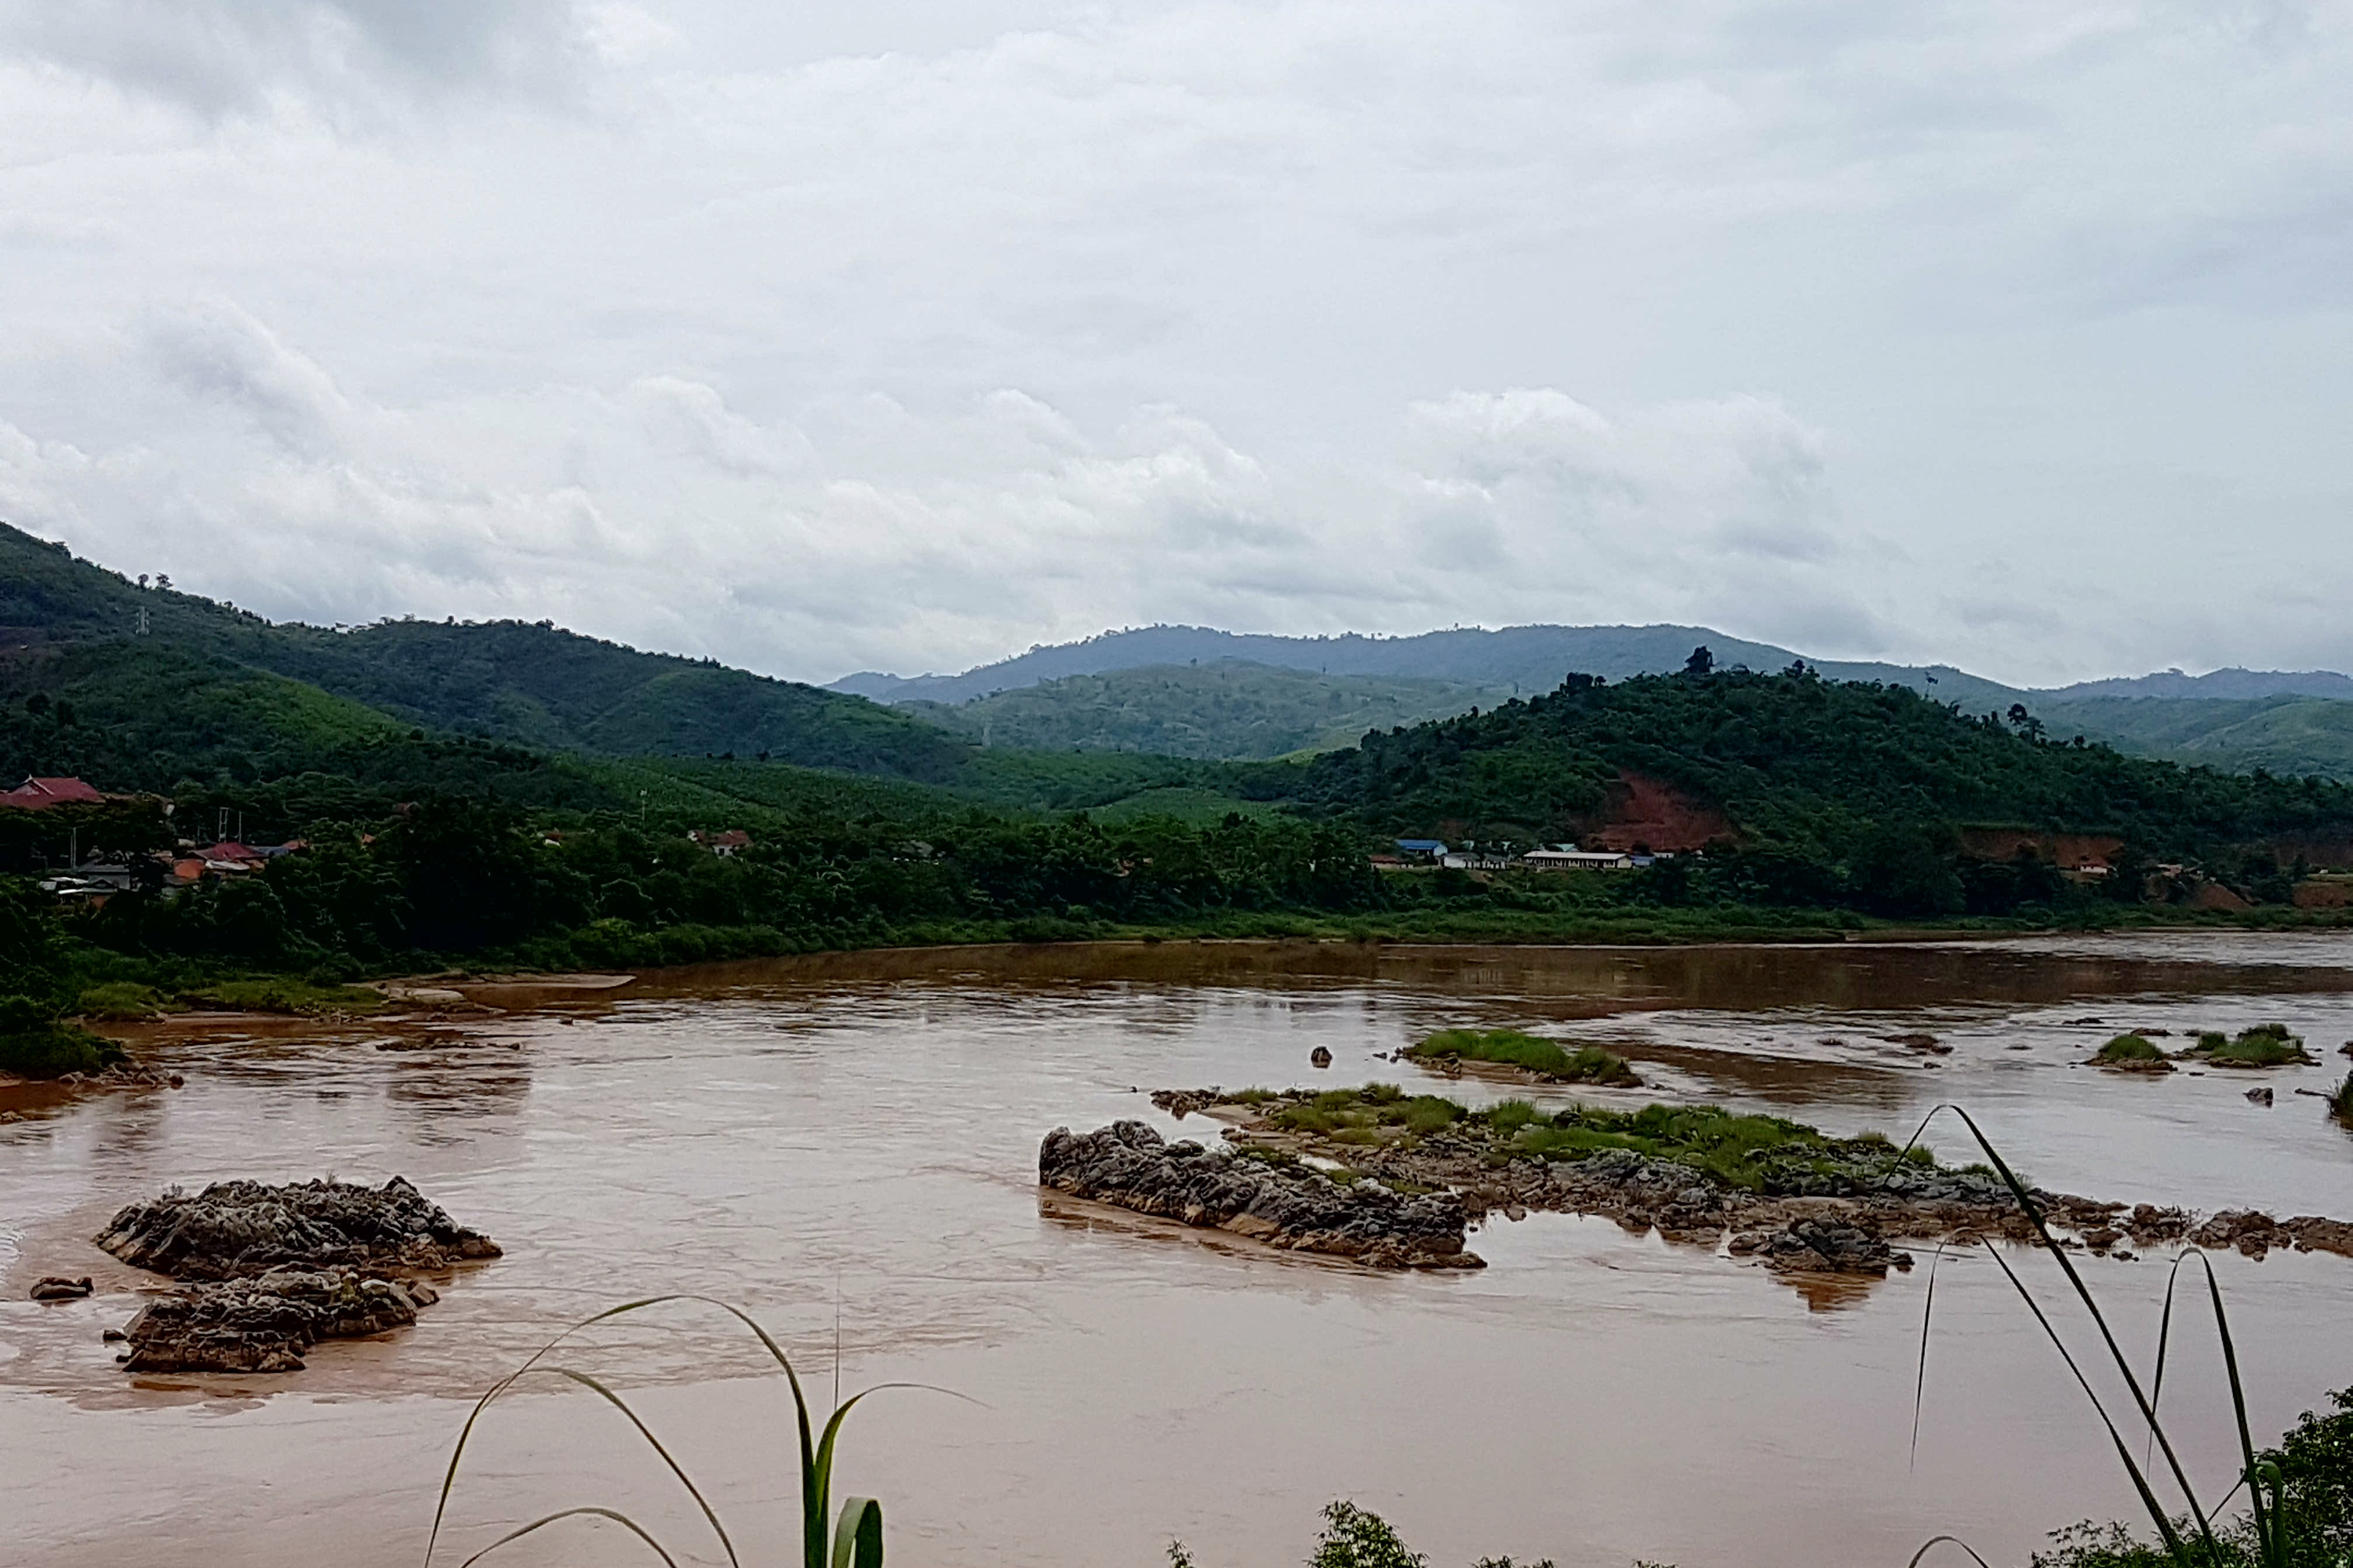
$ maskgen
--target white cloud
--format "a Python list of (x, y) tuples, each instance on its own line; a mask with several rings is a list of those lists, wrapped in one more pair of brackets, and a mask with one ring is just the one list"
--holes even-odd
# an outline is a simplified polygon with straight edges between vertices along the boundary
[(1141, 408), (1098, 435), (1031, 395), (1001, 389), (938, 413), (868, 397), (806, 424), (748, 418), (709, 385), (677, 376), (396, 408), (353, 398), (317, 364), (231, 305), (156, 316), (144, 334), (153, 375), (209, 418), (177, 443), (90, 454), (0, 426), (0, 494), (22, 526), (65, 532), (83, 551), (133, 570), (158, 569), (270, 614), (352, 622), (409, 611), (555, 618), (599, 632), (821, 679), (871, 662), (944, 666), (977, 662), (1014, 646), (1158, 619), (1397, 630), (1469, 617), (1702, 619), (1736, 611), (1763, 581), (1868, 616), (1824, 574), (1840, 561), (1815, 434), (1776, 406), (1752, 399), (1638, 410), (1615, 420), (1552, 389), (1456, 395), (1403, 410), (1392, 458), (1335, 476), (1271, 465), (1181, 409)]
[[(0, 49), (173, 103), (207, 118), (261, 112), (297, 100), (334, 118), (353, 109), (374, 112), (389, 95), (430, 97), (480, 89), (543, 92), (570, 79), (591, 35), (590, 20), (577, 16), (571, 0), (465, 0), (458, 5), (413, 0), (77, 0), (66, 5), (37, 0), (0, 0)], [(649, 21), (624, 6), (605, 6), (592, 20), (596, 48), (625, 55), (646, 46)]]
[(71, 8), (0, 0), (0, 402), (7, 508), (99, 554), (121, 550), (275, 614), (516, 613), (802, 673), (958, 663), (1107, 625), (1168, 618), (1301, 631), (1529, 620), (1701, 620), (1821, 652), (1941, 658), (2020, 680), (2198, 662), (2353, 662), (2331, 599), (2353, 474), (2340, 433), (2352, 414), (2353, 13), (2340, 0), (2222, 10), (2140, 0), (2083, 7), (1573, 4), (995, 0), (976, 6), (502, 0), (461, 8), (367, 0), (100, 0)]

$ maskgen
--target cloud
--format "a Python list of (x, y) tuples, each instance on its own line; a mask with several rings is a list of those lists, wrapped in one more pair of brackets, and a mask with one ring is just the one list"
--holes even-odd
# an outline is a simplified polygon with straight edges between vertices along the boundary
[(359, 397), (247, 312), (227, 302), (151, 315), (141, 339), (155, 392), (202, 416), (179, 440), (91, 454), (0, 426), (0, 495), (22, 526), (63, 530), (81, 550), (281, 616), (347, 623), (409, 612), (556, 619), (594, 632), (816, 678), (870, 664), (948, 668), (1034, 641), (1159, 620), (1393, 630), (1483, 617), (1685, 619), (1734, 612), (1760, 583), (1781, 583), (1818, 625), (1868, 626), (1869, 616), (1824, 568), (1845, 549), (1833, 536), (1819, 435), (1773, 403), (1741, 398), (1605, 414), (1552, 388), (1458, 394), (1403, 409), (1386, 461), (1321, 471), (1267, 461), (1184, 409), (1145, 407), (1095, 432), (1035, 396), (1005, 388), (933, 412), (870, 394), (791, 421), (748, 417), (709, 384), (676, 376), (394, 407)]
[(570, 0), (466, 0), (461, 4), (430, 4), (418, 0), (79, 0), (62, 5), (37, 0), (0, 0), (0, 50), (174, 103), (208, 120), (262, 112), (289, 99), (325, 111), (329, 116), (379, 108), (388, 97), (430, 99), (473, 91), (543, 93), (565, 84), (594, 44), (612, 53), (642, 49), (649, 39), (646, 20), (628, 7), (602, 6), (594, 17), (581, 16)]
[(2353, 658), (2331, 604), (2353, 477), (2340, 433), (2353, 412), (2351, 27), (2342, 4), (1901, 6), (1373, 0), (984, 0), (969, 5), (760, 6), (744, 0), (491, 0), (464, 7), (373, 0), (0, 0), (0, 418), (15, 431), (8, 505), (83, 542), (281, 614), (515, 613), (801, 673), (959, 663), (1108, 625), (1169, 617), (1263, 630), (1408, 631), (1456, 621), (1698, 620), (1820, 652), (1947, 660), (2021, 680), (2162, 664)]

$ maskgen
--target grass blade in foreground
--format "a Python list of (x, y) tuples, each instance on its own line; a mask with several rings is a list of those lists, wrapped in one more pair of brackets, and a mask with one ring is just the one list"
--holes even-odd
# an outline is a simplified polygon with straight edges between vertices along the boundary
[[(839, 1404), (823, 1426), (821, 1439), (813, 1439), (808, 1404), (790, 1358), (769, 1332), (742, 1309), (716, 1298), (685, 1292), (633, 1300), (586, 1318), (558, 1333), (512, 1372), (499, 1380), (474, 1404), (460, 1432), (440, 1487), (424, 1562), (430, 1568), (465, 1450), (488, 1406), (529, 1375), (556, 1376), (589, 1389), (622, 1413), (689, 1492), (719, 1538), (731, 1566), (739, 1563), (733, 1544), (713, 1508), (685, 1470), (626, 1401), (598, 1379), (571, 1368), (541, 1364), (560, 1345), (594, 1324), (670, 1302), (693, 1302), (718, 1308), (747, 1328), (786, 1375), (795, 1405), (802, 1502), (802, 1531), (806, 1568), (881, 1568), (883, 1553), (881, 1508), (873, 1499), (851, 1498), (844, 1503), (838, 1530), (828, 1533), (827, 1518), (832, 1469), (839, 1436), (849, 1411), (867, 1395), (885, 1389), (921, 1388), (949, 1393), (923, 1383), (892, 1383), (864, 1390)], [(511, 1542), (565, 1519), (592, 1515), (622, 1523), (674, 1568), (674, 1558), (656, 1538), (627, 1516), (600, 1506), (582, 1506), (551, 1514), (512, 1531), (465, 1560), (469, 1564)]]

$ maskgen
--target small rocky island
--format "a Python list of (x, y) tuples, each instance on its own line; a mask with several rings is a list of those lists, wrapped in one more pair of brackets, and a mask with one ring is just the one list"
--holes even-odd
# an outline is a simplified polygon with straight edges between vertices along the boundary
[(95, 1244), (126, 1263), (185, 1282), (181, 1289), (152, 1300), (117, 1334), (130, 1345), (121, 1361), (127, 1371), (269, 1372), (301, 1370), (304, 1351), (322, 1340), (366, 1336), (409, 1324), (438, 1294), (415, 1276), (501, 1255), (494, 1242), (457, 1224), (402, 1177), (377, 1187), (322, 1180), (276, 1186), (247, 1181), (217, 1182), (193, 1195), (176, 1191), (120, 1210)]
[[(1344, 1193), (1368, 1216), (1390, 1214), (1388, 1204), (1433, 1204), (1452, 1226), (1542, 1210), (1603, 1215), (1628, 1228), (1754, 1260), (1778, 1272), (1882, 1275), (1914, 1262), (1896, 1242), (2037, 1241), (2035, 1229), (2003, 1181), (1984, 1167), (1953, 1168), (1872, 1135), (1841, 1139), (1798, 1123), (1698, 1106), (1651, 1106), (1633, 1112), (1577, 1106), (1549, 1114), (1519, 1101), (1475, 1110), (1445, 1099), (1373, 1084), (1354, 1091), (1159, 1090), (1153, 1104), (1180, 1118), (1200, 1113), (1224, 1124), (1222, 1157), (1188, 1143), (1169, 1145), (1132, 1121), (1081, 1140), (1063, 1131), (1048, 1138), (1040, 1174), (1048, 1185), (1195, 1224), (1233, 1228), (1282, 1217), (1272, 1238), (1319, 1234), (1307, 1202)], [(2312, 1214), (2282, 1220), (2256, 1211), (2225, 1211), (2202, 1219), (2181, 1209), (2105, 1202), (2034, 1188), (2033, 1200), (2067, 1246), (2129, 1258), (2131, 1246), (2232, 1247), (2258, 1259), (2274, 1247), (2353, 1255), (2353, 1224)], [(1260, 1171), (1313, 1175), (1300, 1198), (1275, 1182), (1302, 1179)], [(1396, 1252), (1365, 1249), (1366, 1262), (1398, 1262)], [(1113, 1154), (1106, 1139), (1133, 1151), (1128, 1159)]]
[(1075, 1196), (1198, 1227), (1213, 1227), (1282, 1248), (1345, 1257), (1371, 1266), (1400, 1268), (1478, 1268), (1484, 1261), (1464, 1250), (1465, 1207), (1453, 1192), (1402, 1193), (1378, 1182), (1337, 1179), (1293, 1156), (1269, 1156), (1208, 1148), (1192, 1140), (1170, 1143), (1141, 1121), (1123, 1120), (1087, 1135), (1060, 1128), (1044, 1138), (1039, 1157), (1040, 1185)]

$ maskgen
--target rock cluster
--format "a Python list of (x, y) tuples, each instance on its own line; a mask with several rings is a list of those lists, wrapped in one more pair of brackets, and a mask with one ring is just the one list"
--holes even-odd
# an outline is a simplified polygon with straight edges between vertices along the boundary
[(206, 1283), (147, 1303), (121, 1331), (131, 1346), (122, 1364), (131, 1372), (269, 1372), (301, 1370), (303, 1351), (322, 1339), (362, 1337), (414, 1323), (418, 1308), (438, 1298), (428, 1285), (368, 1276), (348, 1266), (318, 1270), (276, 1268), (248, 1279)]
[(1908, 1271), (1915, 1262), (1910, 1254), (1894, 1249), (1873, 1228), (1846, 1220), (1826, 1217), (1802, 1217), (1778, 1232), (1762, 1235), (1745, 1234), (1733, 1236), (1727, 1245), (1735, 1255), (1756, 1255), (1767, 1268), (1785, 1273), (1852, 1273), (1884, 1277), (1891, 1267)]
[[(1223, 1134), (1229, 1141), (1277, 1159), (1325, 1153), (1396, 1189), (1453, 1191), (1468, 1224), (1497, 1212), (1515, 1218), (1532, 1210), (1604, 1215), (1633, 1232), (1659, 1231), (1667, 1241), (1729, 1249), (1778, 1269), (1879, 1273), (1911, 1262), (1890, 1240), (1968, 1245), (1991, 1238), (2039, 1245), (2040, 1235), (2007, 1185), (1991, 1172), (1917, 1165), (1882, 1154), (1825, 1156), (1818, 1147), (1799, 1150), (1803, 1159), (1762, 1161), (1757, 1187), (1734, 1187), (1689, 1165), (1621, 1148), (1567, 1159), (1522, 1157), (1472, 1122), (1386, 1144), (1340, 1144), (1276, 1125), (1266, 1103), (1211, 1090), (1157, 1091), (1153, 1103), (1178, 1116), (1208, 1111), (1235, 1124)], [(2208, 1248), (2234, 1247), (2257, 1259), (2276, 1247), (2353, 1256), (2353, 1223), (2309, 1215), (2280, 1220), (2256, 1211), (2228, 1211), (2202, 1219), (2179, 1208), (2106, 1202), (2034, 1188), (2031, 1195), (2063, 1246), (2119, 1257), (2186, 1242)]]
[(129, 1371), (269, 1372), (300, 1370), (304, 1351), (320, 1340), (371, 1335), (413, 1323), (418, 1309), (438, 1298), (432, 1287), (404, 1276), (501, 1255), (493, 1242), (457, 1224), (404, 1179), (396, 1177), (379, 1188), (326, 1181), (275, 1186), (243, 1181), (216, 1183), (192, 1196), (177, 1191), (119, 1211), (96, 1244), (125, 1262), (190, 1282), (183, 1289), (151, 1300), (122, 1330), (108, 1335), (130, 1343), (121, 1361)]
[(175, 1191), (120, 1211), (95, 1242), (125, 1263), (186, 1280), (221, 1280), (259, 1274), (286, 1265), (311, 1267), (343, 1265), (369, 1269), (443, 1269), (457, 1262), (501, 1255), (489, 1238), (459, 1226), (403, 1178), (395, 1177), (380, 1188), (323, 1180), (275, 1186), (243, 1180), (215, 1183), (194, 1196)]
[(2261, 1259), (2273, 1248), (2326, 1252), (2353, 1257), (2353, 1224), (2308, 1214), (2280, 1221), (2257, 1211), (2226, 1211), (2214, 1214), (2190, 1233), (2189, 1239), (2197, 1246), (2213, 1248), (2234, 1247), (2252, 1258)]
[(1039, 1183), (1062, 1192), (1197, 1226), (1218, 1228), (1286, 1248), (1343, 1256), (1382, 1267), (1481, 1267), (1484, 1262), (1464, 1250), (1465, 1208), (1454, 1194), (1406, 1195), (1372, 1181), (1336, 1183), (1308, 1165), (1249, 1159), (1189, 1141), (1169, 1143), (1142, 1121), (1124, 1120), (1092, 1133), (1078, 1134), (1060, 1128), (1044, 1139), (1039, 1154)]

